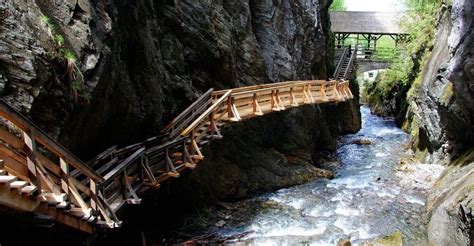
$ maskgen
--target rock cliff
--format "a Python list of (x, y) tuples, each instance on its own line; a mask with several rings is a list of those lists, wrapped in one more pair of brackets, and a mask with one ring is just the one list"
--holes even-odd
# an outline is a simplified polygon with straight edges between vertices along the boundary
[[(400, 122), (404, 121), (403, 125), (411, 134), (410, 144), (415, 153), (416, 157), (426, 163), (440, 163), (448, 166), (441, 179), (437, 182), (427, 203), (428, 217), (428, 233), (430, 241), (436, 245), (470, 245), (474, 243), (473, 209), (474, 199), (473, 181), (472, 149), (474, 145), (474, 59), (472, 55), (474, 48), (474, 40), (473, 5), (472, 1), (456, 0), (451, 3), (443, 3), (437, 19), (435, 40), (427, 58), (416, 73), (411, 90), (412, 94), (406, 97), (407, 89), (393, 88), (396, 93), (392, 102), (378, 102), (379, 105), (398, 105), (390, 112), (401, 118)], [(402, 101), (407, 103), (405, 109), (401, 109)], [(396, 97), (401, 94), (405, 98)]]
[[(218, 89), (289, 80), (324, 79), (332, 66), (331, 47), (332, 40), (328, 30), (329, 20), (327, 11), (330, 0), (248, 0), (232, 1), (120, 0), (110, 1), (68, 0), (60, 3), (50, 0), (33, 1), (19, 0), (0, 3), (0, 96), (29, 117), (36, 123), (82, 158), (88, 159), (113, 144), (126, 145), (158, 133), (162, 126), (210, 87)], [(225, 140), (214, 143), (205, 150), (206, 160), (193, 172), (165, 185), (158, 195), (150, 195), (151, 204), (158, 217), (167, 213), (159, 208), (171, 207), (192, 210), (196, 201), (204, 203), (219, 199), (237, 199), (256, 192), (301, 183), (322, 173), (311, 164), (320, 165), (321, 153), (334, 150), (338, 135), (357, 131), (361, 127), (357, 98), (350, 103), (320, 106), (307, 106), (286, 112), (278, 113), (235, 125), (224, 132)], [(357, 85), (353, 84), (353, 91), (358, 92)]]

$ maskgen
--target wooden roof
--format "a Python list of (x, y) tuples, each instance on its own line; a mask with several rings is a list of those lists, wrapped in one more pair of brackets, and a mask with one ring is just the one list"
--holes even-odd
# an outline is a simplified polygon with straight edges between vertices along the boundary
[(399, 23), (404, 14), (403, 12), (368, 12), (346, 11), (335, 11), (330, 13), (332, 26), (332, 30), (334, 33), (373, 34), (407, 34), (407, 32), (401, 28), (400, 29)]

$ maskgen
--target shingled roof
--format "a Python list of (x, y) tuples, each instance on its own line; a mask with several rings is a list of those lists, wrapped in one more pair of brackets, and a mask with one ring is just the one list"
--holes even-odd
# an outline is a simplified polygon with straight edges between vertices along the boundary
[(331, 28), (334, 33), (372, 34), (406, 34), (407, 32), (401, 28), (400, 29), (399, 23), (404, 13), (402, 12), (367, 12), (345, 11), (335, 11), (330, 13), (332, 28)]

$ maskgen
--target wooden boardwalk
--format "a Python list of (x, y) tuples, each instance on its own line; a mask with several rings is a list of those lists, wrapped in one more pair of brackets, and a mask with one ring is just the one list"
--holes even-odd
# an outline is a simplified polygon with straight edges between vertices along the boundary
[(213, 140), (222, 138), (221, 129), (229, 124), (270, 113), (309, 104), (334, 103), (342, 102), (353, 98), (347, 81), (334, 81), (295, 81), (251, 86), (219, 91), (209, 90), (161, 131), (162, 135), (125, 147), (112, 146), (89, 162), (84, 163), (55, 141), (42, 132), (39, 128), (2, 101), (0, 105), (0, 176), (0, 205), (17, 211), (32, 212), (49, 216), (55, 221), (89, 233), (99, 227), (110, 228), (119, 227), (122, 223), (116, 215), (117, 211), (126, 204), (141, 204), (140, 194), (146, 190), (159, 188), (163, 181), (179, 177), (182, 171), (195, 168), (199, 161), (204, 159), (201, 147)]

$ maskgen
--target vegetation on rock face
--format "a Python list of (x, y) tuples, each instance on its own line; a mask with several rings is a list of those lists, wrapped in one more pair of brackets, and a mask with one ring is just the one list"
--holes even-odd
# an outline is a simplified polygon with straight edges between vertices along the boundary
[(343, 0), (334, 0), (329, 9), (331, 11), (345, 11), (346, 9), (345, 5), (345, 1)]
[[(398, 52), (394, 51), (400, 54), (393, 56), (393, 65), (383, 73), (379, 74), (375, 82), (366, 86), (365, 93), (368, 97), (369, 104), (378, 108), (377, 113), (388, 115), (395, 115), (400, 119), (404, 117), (408, 106), (407, 102), (416, 92), (421, 82), (420, 75), (426, 60), (429, 56), (432, 48), (435, 34), (436, 19), (438, 15), (438, 11), (441, 5), (441, 0), (408, 0), (407, 4), (409, 8), (409, 12), (406, 18), (402, 21), (401, 25), (410, 32), (410, 37), (408, 41), (399, 45), (403, 48)], [(397, 122), (401, 125), (401, 119)]]
[(72, 97), (76, 100), (80, 97), (88, 102), (91, 96), (84, 83), (84, 77), (81, 71), (76, 62), (77, 60), (76, 56), (73, 51), (65, 47), (65, 39), (59, 32), (48, 16), (44, 15), (39, 17), (40, 22), (45, 25), (51, 37), (55, 44), (53, 49), (50, 54), (53, 58), (57, 57), (66, 62), (66, 70), (65, 75), (70, 84), (71, 92)]

